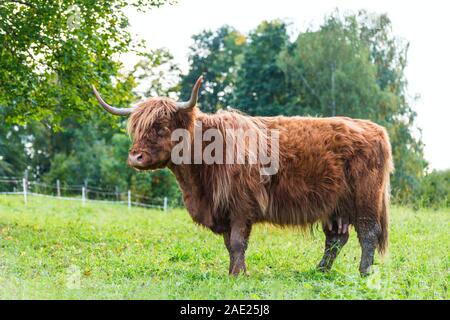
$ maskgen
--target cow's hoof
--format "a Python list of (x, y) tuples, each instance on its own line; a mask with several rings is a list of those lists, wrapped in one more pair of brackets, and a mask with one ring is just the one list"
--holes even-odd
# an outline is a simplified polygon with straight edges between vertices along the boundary
[(317, 271), (324, 273), (328, 273), (331, 269), (325, 266), (321, 266), (320, 263), (316, 268)]
[(333, 265), (329, 263), (328, 259), (324, 257), (317, 266), (316, 269), (321, 272), (326, 273), (330, 271), (332, 266)]
[(245, 267), (234, 267), (236, 268), (231, 268), (233, 269), (229, 272), (229, 276), (230, 275), (234, 277), (236, 277), (240, 275), (247, 275), (247, 272)]
[(359, 269), (361, 277), (363, 277), (363, 278), (368, 276), (372, 273), (371, 270), (371, 266), (364, 268), (360, 268), (360, 271)]

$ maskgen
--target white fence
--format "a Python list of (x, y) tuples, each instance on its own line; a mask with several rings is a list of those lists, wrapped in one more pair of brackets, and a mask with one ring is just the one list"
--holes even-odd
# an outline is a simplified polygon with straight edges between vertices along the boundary
[(160, 209), (166, 211), (168, 210), (168, 198), (154, 199), (138, 194), (132, 194), (131, 189), (126, 192), (119, 192), (119, 188), (115, 187), (115, 191), (101, 189), (94, 186), (82, 185), (63, 185), (58, 179), (54, 185), (51, 185), (36, 181), (29, 181), (27, 178), (9, 177), (0, 176), (0, 195), (23, 195), (24, 203), (27, 204), (29, 196), (46, 197), (64, 200), (81, 201), (83, 205), (89, 202), (98, 202), (127, 205), (129, 209), (133, 206)]

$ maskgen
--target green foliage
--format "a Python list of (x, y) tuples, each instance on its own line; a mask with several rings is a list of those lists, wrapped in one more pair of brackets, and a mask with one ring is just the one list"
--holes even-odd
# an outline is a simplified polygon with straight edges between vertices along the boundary
[(261, 23), (255, 30), (250, 33), (247, 44), (244, 49), (242, 62), (239, 66), (235, 88), (235, 105), (241, 110), (249, 114), (256, 115), (277, 115), (286, 113), (285, 107), (288, 102), (288, 96), (289, 91), (286, 87), (285, 75), (278, 65), (277, 60), (278, 55), (288, 44), (288, 37), (285, 23), (276, 19), (275, 21)]
[(80, 202), (45, 199), (30, 197), (28, 205), (24, 206), (22, 196), (2, 196), (0, 200), (0, 259), (2, 266), (0, 273), (0, 299), (262, 299), (448, 299), (448, 254), (450, 250), (448, 238), (450, 222), (448, 211), (422, 210), (418, 212), (400, 207), (393, 207), (390, 231), (390, 254), (381, 261), (375, 256), (375, 274), (368, 278), (360, 278), (358, 270), (360, 247), (353, 228), (348, 243), (341, 252), (329, 275), (314, 270), (323, 253), (324, 239), (322, 231), (310, 236), (300, 236), (298, 230), (258, 224), (253, 230), (247, 253), (249, 276), (234, 278), (228, 276), (228, 254), (221, 237), (194, 224), (185, 210), (178, 209), (167, 212), (134, 208), (129, 211), (125, 205), (102, 205), (88, 202), (84, 207)]
[[(120, 85), (127, 79), (120, 79), (119, 71), (120, 65), (112, 56), (132, 50), (139, 50), (143, 43), (133, 42), (128, 30), (129, 23), (123, 9), (131, 5), (143, 10), (163, 4), (166, 0), (140, 0), (136, 1), (116, 0), (101, 1), (81, 0), (59, 0), (55, 1), (37, 0), (16, 1), (12, 0), (2, 0), (0, 6), (0, 106), (3, 110), (2, 114), (9, 123), (25, 123), (33, 119), (43, 119), (52, 124), (58, 124), (69, 115), (76, 118), (91, 107), (94, 101), (89, 85), (93, 83), (101, 83), (102, 88), (112, 92), (114, 87), (115, 97), (111, 100), (116, 104), (127, 104), (130, 100), (130, 84)], [(119, 80), (115, 86), (111, 82), (112, 76)]]
[(168, 198), (172, 207), (182, 206), (181, 192), (176, 181), (175, 177), (170, 170), (166, 169), (154, 171), (146, 173), (139, 173), (132, 176), (131, 181), (131, 188), (132, 194), (145, 195), (147, 199), (143, 198), (138, 200), (142, 202), (150, 202), (154, 204), (163, 204), (164, 197)]
[(190, 69), (187, 75), (183, 76), (180, 83), (181, 95), (181, 99), (185, 100), (189, 99), (193, 85), (200, 75), (204, 75), (204, 81), (199, 96), (199, 100), (202, 110), (209, 112), (213, 112), (219, 109), (232, 105), (235, 83), (237, 67), (246, 39), (243, 35), (234, 29), (228, 26), (224, 26), (215, 31), (205, 31), (197, 35), (193, 36), (194, 43), (191, 47), (191, 51), (189, 59), (190, 63)]
[(63, 183), (69, 185), (80, 185), (86, 182), (90, 185), (105, 189), (110, 189), (117, 186), (124, 190), (127, 188), (127, 180), (131, 174), (130, 169), (126, 170), (125, 157), (120, 158), (116, 156), (120, 154), (123, 156), (123, 150), (119, 149), (125, 145), (120, 140), (130, 140), (124, 135), (115, 135), (110, 144), (98, 137), (99, 130), (94, 124), (90, 123), (83, 127), (74, 131), (74, 139), (76, 142), (69, 153), (57, 153), (52, 160), (51, 166), (49, 171), (43, 175), (42, 179), (48, 183), (53, 184), (58, 179)]
[(362, 44), (355, 30), (349, 29), (337, 18), (333, 16), (325, 21), (318, 31), (310, 31), (300, 34), (298, 38), (290, 47), (281, 54), (279, 63), (289, 81), (293, 96), (291, 112), (296, 111), (301, 114), (306, 114), (310, 113), (325, 116), (345, 115), (357, 118), (374, 118), (378, 112), (378, 103), (380, 91), (376, 81), (376, 67), (369, 59), (369, 49)]
[(143, 91), (142, 98), (162, 96), (170, 96), (175, 99), (178, 95), (178, 81), (181, 72), (177, 64), (173, 63), (173, 56), (166, 49), (156, 49), (142, 55), (142, 59), (136, 64), (130, 73), (141, 86), (145, 85), (145, 90)]
[(18, 126), (8, 125), (0, 125), (0, 176), (15, 176), (17, 171), (22, 172), (26, 167), (26, 158), (23, 147), (21, 139), (21, 134), (18, 132), (24, 130)]
[(409, 201), (414, 203), (416, 208), (431, 207), (436, 209), (439, 208), (450, 208), (450, 170), (439, 171), (435, 170), (430, 173), (425, 175), (422, 179), (419, 188), (415, 190), (413, 196), (414, 198)]

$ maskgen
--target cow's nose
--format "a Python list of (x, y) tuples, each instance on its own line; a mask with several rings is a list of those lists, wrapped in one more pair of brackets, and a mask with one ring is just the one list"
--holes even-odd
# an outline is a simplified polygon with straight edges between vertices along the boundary
[(129, 164), (132, 166), (139, 166), (141, 163), (142, 165), (143, 155), (142, 153), (132, 154), (130, 152), (128, 159)]

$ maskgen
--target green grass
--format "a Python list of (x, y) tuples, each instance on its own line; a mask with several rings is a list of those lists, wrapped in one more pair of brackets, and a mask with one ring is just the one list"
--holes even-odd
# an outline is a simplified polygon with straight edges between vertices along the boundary
[(32, 197), (25, 208), (20, 196), (0, 196), (0, 299), (161, 299), (361, 299), (448, 299), (450, 252), (450, 213), (448, 209), (438, 211), (428, 210), (414, 211), (404, 208), (393, 208), (391, 215), (390, 250), (382, 262), (377, 255), (375, 273), (367, 279), (360, 278), (358, 271), (360, 251), (354, 230), (351, 230), (351, 239), (338, 258), (331, 273), (323, 274), (313, 269), (322, 256), (324, 238), (321, 231), (306, 235), (294, 229), (282, 229), (266, 225), (259, 225), (253, 230), (247, 255), (249, 276), (228, 277), (228, 256), (221, 237), (193, 224), (185, 210), (174, 210), (167, 213), (135, 208), (128, 210), (126, 206), (88, 203), (84, 208), (79, 202), (45, 199)]

